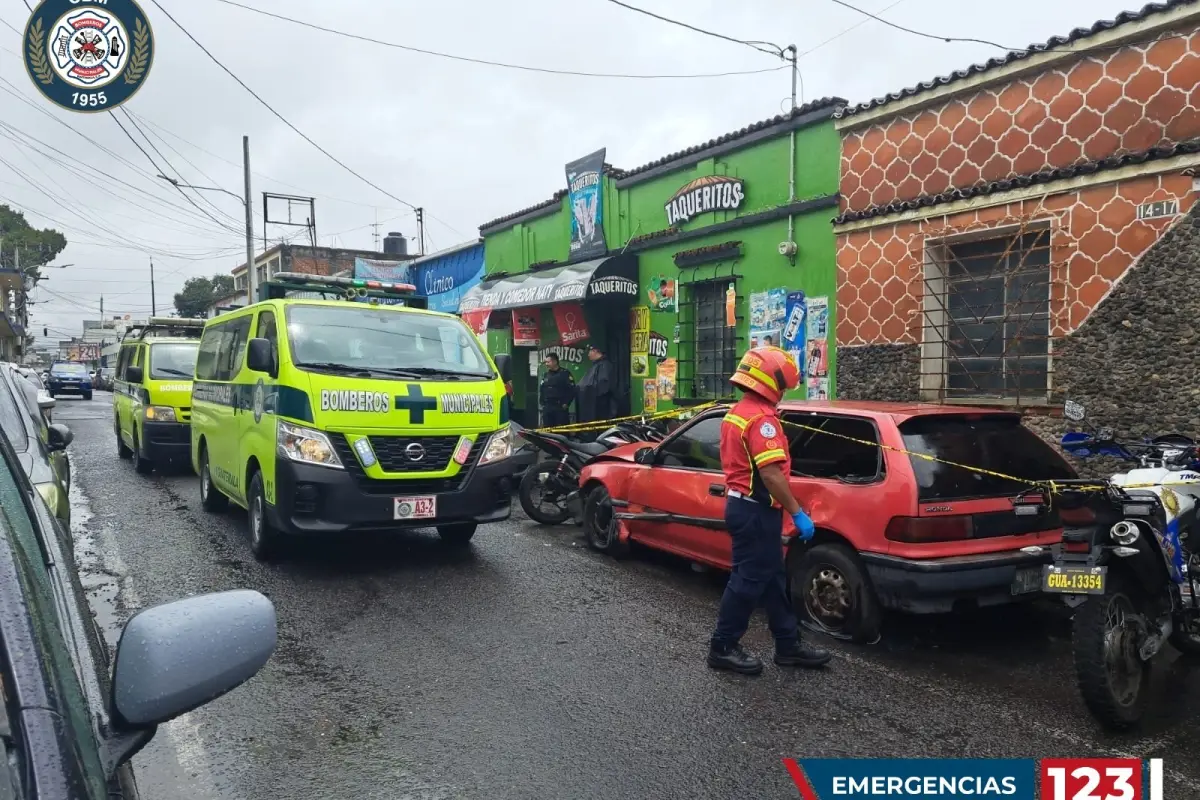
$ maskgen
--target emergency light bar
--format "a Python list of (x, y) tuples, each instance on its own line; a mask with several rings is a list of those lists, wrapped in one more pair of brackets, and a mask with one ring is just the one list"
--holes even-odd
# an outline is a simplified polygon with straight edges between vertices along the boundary
[(136, 322), (131, 324), (122, 338), (122, 342), (128, 339), (144, 339), (151, 335), (164, 336), (200, 337), (205, 321), (204, 319), (190, 318), (151, 317), (146, 320)]
[(285, 298), (288, 292), (310, 292), (329, 295), (337, 295), (350, 300), (368, 297), (404, 297), (414, 295), (417, 290), (415, 285), (344, 277), (321, 276), (285, 272), (276, 274), (270, 281), (263, 284), (260, 290), (260, 300)]

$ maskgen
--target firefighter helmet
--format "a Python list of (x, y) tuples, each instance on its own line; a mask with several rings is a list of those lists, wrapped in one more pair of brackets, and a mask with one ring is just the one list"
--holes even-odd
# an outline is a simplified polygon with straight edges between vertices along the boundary
[(777, 403), (782, 399), (783, 393), (798, 386), (800, 379), (799, 367), (791, 354), (781, 348), (769, 346), (750, 349), (742, 358), (730, 382), (746, 390), (754, 393), (773, 403)]

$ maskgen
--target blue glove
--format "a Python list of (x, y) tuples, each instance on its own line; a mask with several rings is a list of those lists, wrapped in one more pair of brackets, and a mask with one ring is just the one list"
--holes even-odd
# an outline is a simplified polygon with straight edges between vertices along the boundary
[(811, 539), (815, 532), (814, 524), (810, 517), (801, 509), (791, 516), (798, 532), (797, 538), (801, 541), (807, 541)]

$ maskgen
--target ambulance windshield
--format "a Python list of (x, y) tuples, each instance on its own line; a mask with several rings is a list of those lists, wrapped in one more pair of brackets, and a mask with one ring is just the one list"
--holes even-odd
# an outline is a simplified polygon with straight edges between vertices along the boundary
[(287, 309), (287, 329), (293, 363), (302, 368), (357, 370), (401, 377), (460, 376), (464, 378), (492, 378), (494, 374), (474, 335), (462, 321), (454, 317), (397, 311), (355, 303), (342, 306), (291, 305)]

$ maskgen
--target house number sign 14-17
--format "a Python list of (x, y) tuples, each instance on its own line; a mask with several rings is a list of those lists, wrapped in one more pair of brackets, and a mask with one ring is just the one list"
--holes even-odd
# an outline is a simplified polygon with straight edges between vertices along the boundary
[(1178, 200), (1165, 200), (1140, 204), (1137, 208), (1137, 220), (1145, 220), (1177, 216), (1179, 212)]

